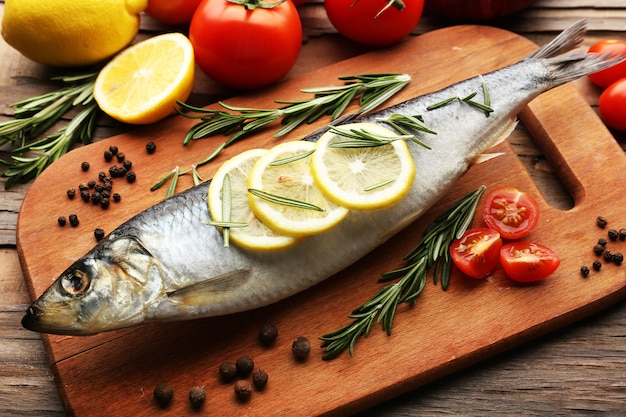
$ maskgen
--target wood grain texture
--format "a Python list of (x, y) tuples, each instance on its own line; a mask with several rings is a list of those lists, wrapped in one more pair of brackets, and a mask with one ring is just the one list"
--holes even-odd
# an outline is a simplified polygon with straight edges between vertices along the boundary
[[(626, 364), (623, 339), (626, 334), (626, 305), (623, 300), (615, 306), (540, 338), (376, 406), (358, 415), (371, 417), (410, 416), (467, 416), (622, 415), (626, 397), (626, 387), (623, 382)], [(15, 230), (19, 206), (29, 184), (8, 190), (0, 190), (0, 363), (0, 416), (66, 416), (55, 385), (39, 335), (23, 330), (19, 323), (29, 299), (15, 247)], [(539, 44), (549, 41), (557, 31), (571, 23), (572, 15), (588, 18), (594, 30), (588, 33), (583, 44), (588, 47), (596, 40), (606, 37), (624, 38), (626, 27), (623, 19), (604, 19), (624, 12), (624, 2), (620, 0), (540, 0), (526, 12), (489, 24), (515, 31)], [(324, 14), (322, 0), (311, 0), (301, 8), (306, 39), (300, 58), (291, 72), (296, 75), (366, 52), (367, 48), (340, 38)], [(8, 105), (20, 99), (50, 90), (53, 86), (48, 80), (50, 70), (25, 59), (0, 39), (0, 120), (6, 120), (12, 113)], [(549, 203), (564, 210), (574, 204), (544, 156), (521, 124), (508, 141)], [(193, 99), (195, 104), (203, 105), (212, 101), (210, 97), (225, 98), (232, 96), (201, 78), (194, 88)], [(573, 84), (595, 110), (600, 91), (583, 78)], [(452, 24), (425, 14), (414, 33), (420, 34)], [(101, 119), (95, 138), (102, 139), (130, 129)], [(169, 29), (143, 16), (141, 37)], [(626, 133), (611, 131), (621, 148), (626, 150)], [(207, 407), (204, 414), (221, 415), (218, 409)], [(405, 364), (390, 360), (390, 367), (400, 367)], [(0, 147), (0, 157), (9, 155)], [(4, 2), (0, 0), (0, 16)]]
[[(421, 219), (360, 262), (314, 288), (270, 307), (237, 315), (179, 323), (156, 324), (83, 338), (43, 335), (44, 342), (66, 410), (72, 415), (115, 414), (131, 410), (135, 415), (153, 415), (156, 407), (149, 394), (157, 383), (166, 380), (182, 393), (198, 383), (211, 392), (211, 405), (230, 415), (308, 415), (353, 413), (440, 378), (586, 316), (622, 299), (626, 293), (624, 269), (606, 264), (602, 280), (583, 280), (576, 271), (593, 241), (585, 237), (594, 231), (597, 205), (608, 206), (620, 188), (601, 188), (608, 180), (618, 182), (626, 162), (620, 147), (570, 84), (546, 93), (521, 114), (522, 120), (574, 195), (574, 209), (562, 213), (541, 199), (542, 221), (533, 238), (554, 248), (562, 257), (562, 267), (548, 282), (529, 286), (515, 285), (499, 272), (487, 281), (464, 280), (456, 274), (447, 293), (430, 285), (414, 308), (400, 308), (392, 338), (376, 330), (358, 345), (355, 357), (342, 356), (330, 362), (321, 361), (318, 347), (304, 364), (294, 362), (289, 353), (290, 341), (301, 333), (314, 341), (318, 336), (343, 324), (347, 304), (355, 306), (372, 295), (379, 286), (375, 281), (381, 273), (399, 266), (397, 260), (410, 249), (425, 226), (454, 201), (484, 182), (491, 186), (510, 184), (540, 194), (509, 144), (500, 145), (506, 156), (472, 168), (446, 197)], [(186, 166), (216, 146), (205, 140), (184, 149), (174, 139), (190, 127), (188, 119), (173, 118), (154, 126), (126, 133), (74, 151), (46, 170), (27, 193), (18, 219), (17, 240), (22, 267), (32, 296), (37, 297), (70, 261), (94, 245), (89, 233), (98, 225), (108, 230), (163, 197), (145, 190), (173, 165)], [(397, 101), (443, 87), (458, 80), (510, 64), (536, 48), (530, 42), (510, 32), (488, 27), (458, 26), (422, 35), (394, 48), (369, 53), (306, 74), (306, 82), (316, 86), (331, 83), (336, 77), (365, 67), (374, 72), (403, 71), (425, 82), (412, 84), (402, 92)], [(72, 184), (60, 179), (64, 174), (81, 183), (94, 173), (81, 174), (79, 166), (82, 160), (94, 161), (92, 169), (97, 173), (100, 154), (113, 143), (134, 160), (139, 180), (133, 184), (120, 184), (124, 202), (112, 207), (104, 218), (94, 205), (68, 201), (64, 191)], [(233, 400), (232, 389), (219, 381), (215, 372), (221, 361), (249, 353), (273, 378), (270, 386), (244, 406)], [(295, 98), (290, 95), (305, 81), (296, 77), (268, 91), (228, 100), (232, 104), (265, 107), (275, 97)], [(256, 331), (267, 321), (275, 323), (283, 336), (273, 349), (262, 349), (256, 342)], [(270, 146), (276, 141), (262, 133), (229, 149), (221, 160), (248, 147)], [(77, 212), (82, 225), (75, 229), (50, 228), (59, 213)], [(623, 211), (612, 205), (603, 215), (626, 225)], [(179, 397), (169, 408), (179, 415), (189, 411), (189, 403)], [(150, 157), (142, 150), (148, 140), (155, 141), (160, 151)], [(572, 122), (564, 124), (559, 112), (567, 110)], [(219, 160), (202, 173), (207, 179), (218, 165)], [(409, 365), (398, 369), (387, 366), (392, 360)], [(72, 240), (71, 247), (45, 244)], [(589, 138), (592, 131), (594, 140), (574, 142), (575, 136)], [(312, 124), (298, 133), (303, 134), (318, 127)], [(342, 379), (342, 384), (328, 385), (333, 379)], [(183, 355), (179, 340), (185, 340)], [(605, 179), (593, 174), (604, 172)], [(584, 220), (573, 225), (573, 218)]]

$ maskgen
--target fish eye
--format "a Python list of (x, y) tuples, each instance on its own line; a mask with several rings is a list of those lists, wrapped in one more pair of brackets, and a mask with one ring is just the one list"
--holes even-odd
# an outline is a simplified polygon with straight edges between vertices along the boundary
[(81, 294), (88, 288), (90, 283), (90, 279), (87, 274), (80, 270), (75, 270), (70, 274), (64, 276), (61, 283), (62, 287), (68, 294), (73, 295), (77, 295)]

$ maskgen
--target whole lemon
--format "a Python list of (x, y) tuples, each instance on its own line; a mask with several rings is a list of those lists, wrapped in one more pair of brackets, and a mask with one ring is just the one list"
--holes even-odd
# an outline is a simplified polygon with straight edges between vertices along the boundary
[(5, 0), (2, 24), (2, 35), (6, 42), (26, 57), (41, 64), (61, 67), (90, 65), (104, 60), (112, 56), (130, 43), (139, 31), (140, 14), (147, 6), (149, 0)]

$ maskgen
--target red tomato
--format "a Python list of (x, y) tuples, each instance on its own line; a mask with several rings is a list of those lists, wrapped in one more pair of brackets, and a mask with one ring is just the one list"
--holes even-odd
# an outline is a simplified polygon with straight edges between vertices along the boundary
[(170, 25), (177, 25), (188, 24), (191, 20), (193, 15), (201, 0), (149, 0), (148, 5), (145, 11), (147, 14), (160, 22)]
[(401, 11), (391, 5), (378, 16), (379, 12), (387, 6), (388, 0), (325, 0), (324, 5), (330, 21), (340, 34), (352, 40), (363, 44), (375, 46), (382, 46), (394, 44), (405, 38), (416, 26), (422, 14), (424, 4), (424, 0), (404, 0), (405, 6)]
[(471, 277), (476, 278), (483, 278), (493, 271), (498, 264), (500, 256), (500, 251), (502, 244), (499, 234), (494, 230), (485, 228), (467, 229), (460, 239), (453, 241), (450, 247), (450, 251), (451, 257), (454, 263), (462, 272)]
[(196, 61), (201, 69), (210, 77), (227, 86), (239, 89), (253, 89), (267, 86), (276, 82), (288, 73), (298, 58), (302, 43), (302, 27), (297, 10), (290, 0), (271, 8), (257, 7), (249, 10), (243, 5), (224, 0), (202, 0), (190, 24), (189, 38), (194, 48)]
[[(626, 77), (626, 61), (604, 70), (590, 74), (588, 77), (593, 83), (601, 87), (607, 87), (622, 78)], [(615, 56), (619, 55), (626, 56), (626, 41), (615, 39), (605, 39), (593, 44), (588, 51), (593, 53), (604, 54), (609, 54)]]
[(535, 200), (532, 196), (513, 187), (509, 186), (502, 186), (491, 191), (486, 197), (482, 206), (482, 213), (484, 221), (488, 227), (497, 231), (504, 239), (517, 239), (526, 236), (534, 229), (538, 222), (539, 216), (539, 209)]
[(617, 130), (626, 131), (626, 78), (624, 78), (612, 84), (604, 91), (602, 93), (599, 99), (599, 109), (601, 117), (607, 125)]
[(500, 261), (505, 272), (511, 279), (520, 282), (532, 282), (545, 279), (555, 271), (560, 264), (560, 260), (556, 253), (549, 248), (538, 244), (526, 242), (514, 242), (503, 245), (500, 251)]

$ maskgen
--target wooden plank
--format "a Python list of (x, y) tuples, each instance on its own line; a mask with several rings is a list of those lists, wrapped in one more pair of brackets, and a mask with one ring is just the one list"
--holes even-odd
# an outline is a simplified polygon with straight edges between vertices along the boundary
[[(181, 393), (200, 380), (210, 389), (213, 406), (230, 414), (244, 412), (232, 399), (232, 391), (216, 380), (215, 369), (221, 361), (250, 351), (262, 367), (271, 367), (272, 387), (244, 408), (249, 414), (268, 415), (278, 410), (293, 415), (354, 412), (455, 371), (583, 317), (625, 297), (624, 270), (607, 264), (601, 280), (584, 280), (576, 273), (589, 244), (584, 237), (594, 231), (595, 207), (608, 207), (606, 215), (619, 224), (626, 223), (620, 208), (607, 203), (618, 197), (597, 184), (598, 177), (588, 173), (599, 168), (597, 158), (583, 159), (593, 151), (604, 160), (602, 184), (615, 180), (625, 162), (618, 146), (572, 86), (565, 86), (536, 101), (524, 115), (524, 122), (554, 161), (574, 196), (575, 209), (564, 213), (541, 201), (543, 220), (535, 238), (557, 249), (563, 258), (562, 272), (539, 286), (514, 286), (500, 274), (484, 282), (456, 280), (447, 294), (430, 287), (414, 309), (401, 309), (392, 339), (377, 331), (359, 346), (355, 358), (344, 356), (328, 363), (311, 358), (306, 364), (295, 364), (286, 358), (291, 339), (301, 333), (313, 338), (343, 323), (337, 319), (346, 313), (345, 293), (363, 300), (378, 287), (373, 280), (395, 262), (385, 253), (404, 254), (412, 246), (413, 238), (444, 206), (488, 179), (491, 186), (509, 182), (537, 192), (534, 185), (508, 145), (502, 145), (507, 154), (495, 164), (485, 164), (473, 168), (454, 191), (426, 216), (387, 245), (333, 279), (291, 299), (259, 311), (220, 318), (175, 324), (153, 325), (90, 338), (46, 337), (45, 342), (65, 400), (72, 412), (79, 416), (97, 409), (109, 413), (132, 410), (140, 416), (154, 413), (154, 404), (144, 395), (160, 380), (168, 378)], [(422, 36), (391, 50), (355, 58), (307, 75), (307, 82), (317, 85), (320, 80), (329, 81), (355, 67), (381, 71), (387, 64), (398, 70), (407, 70), (424, 82), (404, 92), (410, 97), (449, 84), (455, 80), (507, 64), (535, 48), (526, 40), (492, 28), (457, 27)], [(66, 185), (58, 183), (55, 171), (70, 169), (91, 154), (84, 149), (71, 153), (36, 182), (26, 198), (18, 228), (21, 255), (33, 296), (40, 294), (64, 265), (55, 260), (71, 258), (92, 244), (86, 239), (79, 241), (70, 249), (55, 247), (47, 251), (29, 231), (50, 219), (36, 203), (43, 190), (58, 209), (69, 203), (61, 198)], [(174, 119), (153, 128), (102, 141), (100, 147), (114, 142), (135, 155), (148, 137), (167, 147), (165, 140), (188, 126), (186, 121)], [(256, 345), (255, 335), (264, 320), (275, 321), (285, 336), (274, 350), (262, 350)], [(136, 191), (125, 204), (125, 210), (104, 222), (120, 222), (154, 200), (155, 196)], [(268, 102), (272, 96), (285, 96), (303, 81), (296, 78), (263, 95), (250, 95), (240, 100), (254, 106)], [(173, 161), (168, 158), (141, 164), (140, 185), (150, 185)], [(574, 121), (566, 127), (554, 114), (560, 104)], [(437, 57), (443, 43), (458, 48), (456, 57)], [(420, 66), (411, 65), (407, 48), (419, 48)], [(98, 221), (87, 214), (84, 228), (72, 233), (88, 233)], [(572, 137), (589, 135), (592, 131), (597, 145), (588, 142), (574, 143)], [(62, 240), (66, 231), (52, 230), (45, 239)], [(171, 409), (183, 414), (186, 406), (184, 399), (173, 404)], [(518, 322), (502, 322), (502, 314), (524, 318)], [(391, 360), (412, 365), (401, 369), (388, 367)], [(329, 388), (328, 381), (341, 377), (343, 383)], [(180, 356), (179, 340), (186, 340), (185, 355)], [(97, 389), (102, 394), (98, 399), (85, 395)], [(198, 157), (187, 153), (182, 162)], [(298, 400), (303, 395), (312, 400), (303, 403)], [(256, 137), (258, 147), (266, 138)], [(502, 167), (508, 167), (506, 176), (502, 176)], [(364, 277), (373, 278), (365, 285)], [(445, 73), (446, 77), (431, 76)]]

